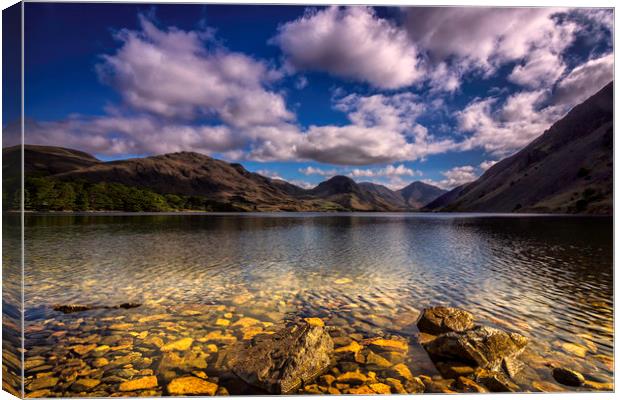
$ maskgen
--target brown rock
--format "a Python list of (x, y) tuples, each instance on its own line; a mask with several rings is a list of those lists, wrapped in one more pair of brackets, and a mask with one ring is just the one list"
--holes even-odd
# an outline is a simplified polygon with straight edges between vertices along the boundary
[(456, 381), (456, 388), (460, 391), (467, 393), (488, 393), (487, 389), (474, 381), (473, 380), (463, 376), (459, 376)]
[(565, 385), (578, 387), (582, 385), (585, 381), (584, 376), (580, 373), (576, 371), (566, 368), (554, 368), (552, 373), (555, 380), (560, 383)]
[(147, 376), (124, 382), (119, 385), (119, 391), (131, 391), (149, 389), (154, 388), (158, 386), (158, 381), (156, 376)]
[(168, 393), (173, 396), (194, 395), (205, 395), (212, 396), (216, 394), (218, 387), (218, 385), (202, 379), (192, 376), (187, 376), (174, 379), (167, 386)]
[(77, 392), (90, 391), (101, 383), (101, 381), (97, 379), (79, 379), (72, 384), (71, 387), (72, 390)]
[(432, 307), (424, 310), (417, 324), (418, 328), (421, 332), (429, 333), (435, 335), (450, 332), (462, 332), (474, 328), (474, 318), (472, 314), (464, 310), (451, 307)]

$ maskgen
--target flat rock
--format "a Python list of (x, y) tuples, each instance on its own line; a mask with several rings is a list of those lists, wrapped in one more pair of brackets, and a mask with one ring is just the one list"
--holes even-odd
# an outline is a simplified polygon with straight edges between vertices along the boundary
[(462, 332), (474, 328), (474, 318), (472, 314), (462, 309), (451, 307), (443, 307), (439, 306), (425, 309), (417, 323), (418, 329), (422, 332), (436, 335), (449, 332)]
[(97, 386), (101, 383), (101, 381), (97, 379), (90, 379), (84, 378), (86, 379), (80, 379), (76, 381), (71, 385), (71, 389), (77, 392), (88, 391), (89, 391)]
[(471, 363), (484, 369), (496, 370), (500, 368), (504, 359), (514, 357), (520, 354), (528, 343), (528, 339), (518, 333), (509, 333), (495, 328), (480, 326), (462, 333), (452, 332), (442, 334), (424, 346), (426, 350), (435, 361), (445, 359)]
[(403, 339), (391, 339), (377, 338), (373, 338), (365, 341), (363, 343), (368, 346), (377, 351), (389, 352), (390, 351), (407, 353), (408, 349), (408, 343)]
[(57, 384), (59, 379), (58, 378), (47, 376), (49, 377), (44, 377), (33, 380), (32, 382), (28, 384), (26, 388), (30, 391), (34, 391), (42, 389), (52, 388), (53, 387)]
[(519, 387), (501, 372), (497, 371), (479, 370), (475, 375), (476, 382), (482, 384), (492, 392), (519, 392)]
[(556, 381), (560, 383), (565, 385), (578, 387), (584, 384), (585, 380), (584, 376), (580, 373), (571, 369), (558, 367), (553, 369), (553, 376)]
[(182, 377), (174, 379), (168, 384), (167, 389), (169, 394), (174, 396), (193, 395), (205, 395), (212, 396), (216, 394), (218, 387), (218, 385), (196, 377), (190, 376), (186, 377)]
[(288, 326), (271, 335), (258, 335), (250, 340), (238, 343), (234, 350), (228, 351), (227, 362), (233, 373), (247, 383), (275, 394), (284, 394), (291, 393), (299, 388), (303, 384), (310, 382), (327, 371), (330, 365), (330, 357), (333, 352), (333, 341), (323, 327), (315, 326), (305, 323)]
[(119, 391), (131, 391), (149, 389), (154, 388), (158, 386), (158, 381), (156, 376), (147, 376), (124, 382), (119, 385)]
[(164, 346), (160, 347), (162, 352), (175, 351), (183, 351), (188, 350), (191, 346), (193, 342), (193, 338), (183, 338), (164, 345)]

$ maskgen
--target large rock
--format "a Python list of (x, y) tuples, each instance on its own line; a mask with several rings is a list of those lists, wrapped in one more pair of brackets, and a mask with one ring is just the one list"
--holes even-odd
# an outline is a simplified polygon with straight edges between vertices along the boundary
[(558, 367), (553, 369), (553, 376), (556, 381), (562, 384), (570, 386), (576, 386), (574, 387), (580, 386), (584, 384), (585, 380), (584, 376), (580, 373), (576, 371), (566, 368), (562, 368)]
[(474, 328), (474, 318), (472, 314), (466, 311), (457, 308), (437, 306), (425, 309), (417, 323), (417, 327), (422, 332), (436, 335), (449, 332), (462, 332)]
[(227, 363), (233, 373), (247, 383), (275, 394), (285, 394), (293, 392), (303, 384), (308, 384), (328, 370), (330, 363), (330, 357), (333, 352), (333, 341), (323, 327), (312, 325), (305, 323), (301, 323), (285, 327), (273, 335), (260, 334), (250, 340), (239, 343), (229, 352)]
[(497, 370), (501, 367), (503, 359), (512, 358), (520, 354), (529, 341), (526, 337), (516, 333), (509, 333), (495, 328), (480, 326), (462, 333), (452, 332), (441, 334), (434, 340), (426, 344), (425, 348), (433, 360), (454, 360), (473, 364), (480, 367), (491, 370)]

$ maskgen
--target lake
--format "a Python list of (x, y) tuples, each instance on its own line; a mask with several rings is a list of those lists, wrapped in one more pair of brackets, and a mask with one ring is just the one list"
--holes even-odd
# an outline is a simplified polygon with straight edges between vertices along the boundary
[[(26, 215), (26, 250), (25, 300), (27, 361), (32, 356), (44, 367), (26, 373), (26, 386), (53, 360), (69, 359), (67, 346), (109, 343), (123, 355), (122, 335), (130, 332), (129, 349), (151, 362), (132, 361), (132, 370), (153, 369), (162, 354), (138, 344), (156, 333), (164, 339), (191, 336), (207, 364), (215, 363), (209, 340), (199, 340), (215, 330), (226, 336), (229, 331), (245, 337), (298, 317), (316, 317), (357, 340), (388, 334), (406, 338), (411, 346), (403, 361), (414, 374), (437, 375), (437, 370), (416, 340), (415, 321), (420, 311), (431, 305), (461, 306), (475, 315), (477, 322), (520, 333), (531, 339), (524, 357), (529, 368), (519, 384), (521, 390), (571, 390), (554, 382), (546, 362), (575, 368), (597, 381), (611, 382), (613, 378), (613, 220), (609, 218), (567, 216), (387, 213), (319, 213), (219, 214), (176, 214)], [(77, 304), (113, 307), (123, 303), (142, 304), (133, 309), (100, 309), (67, 315), (53, 310), (52, 305)], [(244, 316), (261, 322), (260, 328), (233, 331), (234, 322)], [(92, 395), (110, 393), (118, 382), (103, 379)], [(56, 385), (52, 391), (73, 390)], [(155, 387), (150, 395), (162, 394)], [(79, 368), (94, 369), (86, 363)], [(220, 349), (228, 344), (222, 339)]]

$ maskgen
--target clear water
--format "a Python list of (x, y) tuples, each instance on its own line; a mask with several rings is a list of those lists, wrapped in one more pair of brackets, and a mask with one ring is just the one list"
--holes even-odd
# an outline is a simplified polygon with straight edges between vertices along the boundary
[[(71, 318), (52, 311), (51, 305), (77, 303), (108, 306), (132, 301), (148, 306), (176, 306), (186, 304), (233, 304), (245, 314), (272, 313), (273, 319), (315, 315), (335, 324), (355, 324), (367, 337), (382, 331), (411, 336), (410, 322), (400, 323), (428, 305), (452, 305), (470, 310), (480, 322), (520, 332), (532, 340), (531, 349), (544, 358), (577, 365), (596, 376), (612, 378), (614, 369), (609, 361), (613, 355), (613, 227), (611, 218), (552, 216), (448, 214), (361, 213), (195, 214), (163, 215), (27, 215), (25, 235), (26, 248), (25, 305), (27, 323), (34, 324), (47, 318)], [(566, 350), (566, 342), (589, 348), (584, 358)]]

